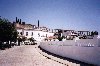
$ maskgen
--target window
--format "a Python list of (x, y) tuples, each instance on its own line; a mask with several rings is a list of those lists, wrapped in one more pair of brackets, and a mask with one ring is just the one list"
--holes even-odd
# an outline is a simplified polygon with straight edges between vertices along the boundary
[(26, 36), (28, 36), (28, 32), (26, 32)]
[(31, 35), (32, 37), (33, 35), (33, 31)]
[(20, 35), (22, 35), (22, 32), (20, 32)]
[(46, 36), (47, 38), (47, 33)]
[(40, 37), (40, 33), (38, 33), (38, 37)]

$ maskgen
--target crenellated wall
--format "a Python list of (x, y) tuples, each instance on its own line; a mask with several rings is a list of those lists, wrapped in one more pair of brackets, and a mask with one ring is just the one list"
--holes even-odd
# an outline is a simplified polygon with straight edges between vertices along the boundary
[(100, 40), (100, 39), (81, 39), (83, 40), (79, 40), (75, 42), (75, 40), (71, 40), (61, 41), (50, 41), (46, 42), (46, 41), (40, 43), (40, 47), (50, 52), (61, 56), (66, 57), (77, 60), (88, 63), (98, 65), (100, 65), (100, 42), (99, 44)]

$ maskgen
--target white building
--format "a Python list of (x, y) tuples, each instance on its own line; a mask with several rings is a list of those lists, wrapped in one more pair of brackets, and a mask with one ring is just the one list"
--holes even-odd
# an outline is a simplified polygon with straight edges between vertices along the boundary
[[(47, 37), (53, 36), (54, 34), (53, 32), (50, 32), (50, 29), (46, 28), (46, 27), (39, 27), (39, 24), (38, 24), (38, 27), (36, 27), (35, 25), (31, 25), (31, 24), (25, 24), (25, 22), (23, 22), (21, 23), (21, 19), (20, 19), (20, 22), (19, 19), (17, 19), (17, 17), (16, 17), (16, 22), (14, 22), (15, 26), (18, 32), (19, 37), (22, 37), (23, 36), (26, 37), (28, 40), (29, 38), (34, 38), (36, 41), (41, 41), (44, 40)], [(39, 23), (39, 22), (38, 23)]]
[(41, 31), (39, 30), (24, 30), (24, 35), (22, 35), (28, 38), (29, 38), (33, 37), (35, 40), (40, 41), (44, 40), (46, 37), (49, 37), (54, 35), (54, 33)]

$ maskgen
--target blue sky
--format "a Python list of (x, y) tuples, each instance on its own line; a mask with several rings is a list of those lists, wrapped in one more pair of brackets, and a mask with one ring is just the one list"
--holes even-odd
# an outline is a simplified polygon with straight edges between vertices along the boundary
[(55, 29), (58, 28), (65, 29), (82, 30), (96, 30), (100, 32), (100, 0), (0, 0), (0, 16), (4, 17), (11, 21), (15, 21), (15, 17), (21, 18), (21, 19), (27, 23), (28, 23), (32, 24), (37, 25), (37, 21), (39, 20), (40, 21), (40, 25), (43, 26), (48, 26), (46, 27)]

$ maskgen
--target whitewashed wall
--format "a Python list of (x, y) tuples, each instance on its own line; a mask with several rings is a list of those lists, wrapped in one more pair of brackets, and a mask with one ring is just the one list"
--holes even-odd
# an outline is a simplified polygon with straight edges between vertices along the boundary
[[(23, 36), (28, 37), (26, 38), (31, 38), (33, 36), (31, 36), (33, 31), (31, 30), (24, 30), (24, 32)], [(28, 32), (28, 36), (26, 36), (26, 32)]]
[(61, 56), (70, 58), (78, 60), (84, 62), (97, 65), (100, 65), (100, 46), (99, 48), (100, 43), (97, 43), (100, 41), (97, 39), (87, 39), (89, 40), (84, 39), (84, 40), (74, 42), (76, 41), (72, 40), (68, 40), (63, 42), (64, 41), (54, 41), (42, 42), (40, 43), (40, 47), (50, 52)]
[(22, 31), (22, 29), (17, 29), (17, 33), (18, 32), (20, 33), (18, 34), (19, 36)]
[[(41, 41), (45, 38), (46, 38), (46, 33), (47, 35), (47, 37), (55, 35), (53, 34), (55, 33), (46, 32), (33, 30), (24, 30), (24, 36), (28, 38), (34, 37), (32, 38), (36, 39), (34, 40)], [(28, 36), (26, 36), (26, 32), (28, 32)], [(33, 31), (33, 35), (32, 37), (32, 33)]]

